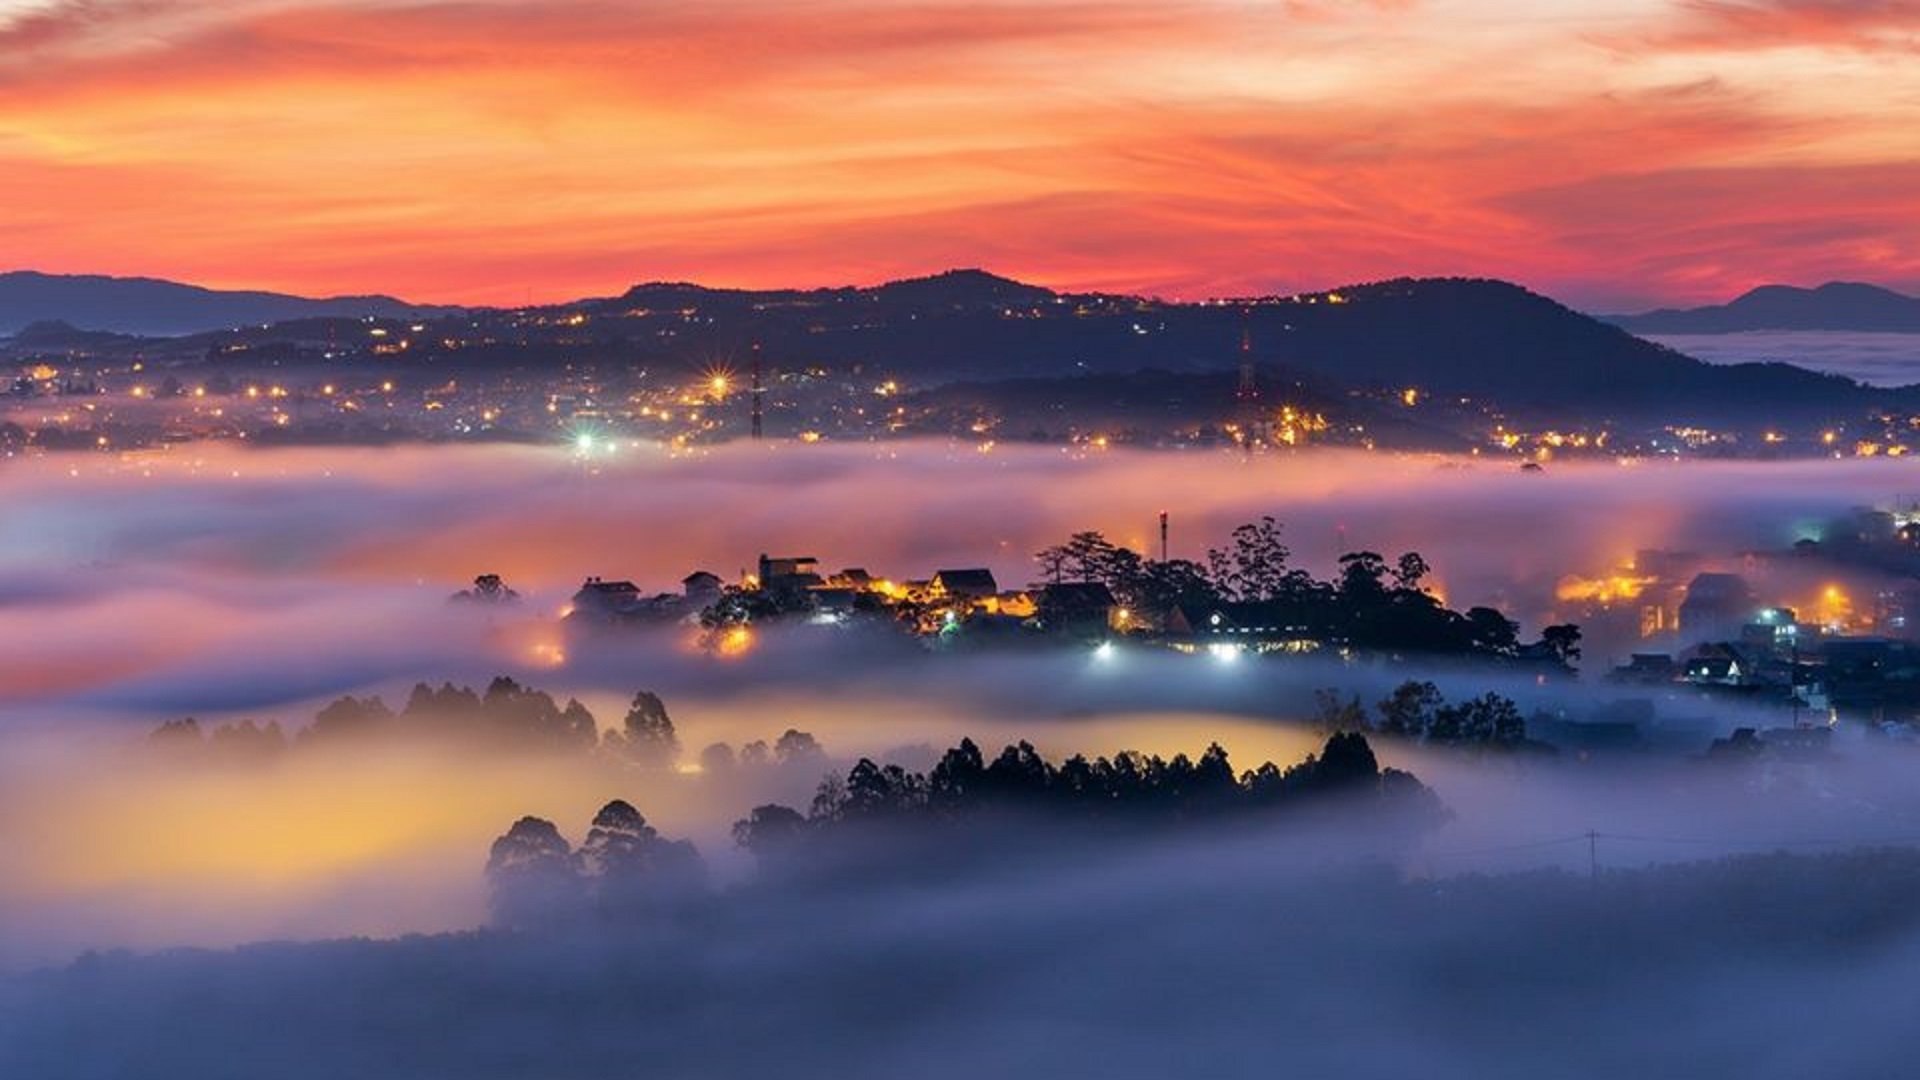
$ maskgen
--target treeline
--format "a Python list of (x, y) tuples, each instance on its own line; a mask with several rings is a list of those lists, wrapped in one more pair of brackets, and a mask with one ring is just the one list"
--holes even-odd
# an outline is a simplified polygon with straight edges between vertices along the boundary
[[(1436, 795), (1410, 773), (1380, 766), (1364, 734), (1343, 731), (1330, 737), (1321, 752), (1285, 769), (1270, 762), (1238, 774), (1218, 743), (1195, 759), (1124, 752), (1111, 758), (1076, 755), (1055, 765), (1024, 741), (1006, 747), (989, 762), (969, 738), (950, 750), (925, 774), (862, 758), (843, 775), (831, 773), (822, 781), (806, 813), (778, 804), (758, 806), (732, 828), (734, 843), (752, 854), (763, 871), (787, 874), (843, 865), (848, 855), (870, 862), (885, 852), (901, 853), (917, 865), (948, 859), (1000, 825), (1015, 824), (1029, 847), (1044, 826), (1167, 827), (1317, 807), (1337, 808), (1344, 815), (1416, 829), (1437, 825), (1445, 813)], [(524, 817), (494, 843), (487, 867), (495, 919), (504, 926), (535, 926), (590, 910), (613, 915), (671, 907), (703, 893), (705, 876), (692, 845), (661, 838), (630, 804), (616, 799), (597, 814), (584, 845), (574, 850), (551, 821)]]
[(492, 844), (486, 868), (492, 916), (497, 925), (521, 928), (569, 924), (587, 913), (618, 920), (650, 914), (701, 896), (706, 888), (706, 870), (698, 852), (690, 842), (664, 839), (629, 802), (614, 800), (598, 811), (580, 848), (574, 850), (553, 823), (531, 816), (522, 818)]
[(1551, 750), (1550, 745), (1529, 739), (1526, 720), (1516, 701), (1491, 691), (1472, 698), (1449, 702), (1433, 682), (1409, 680), (1400, 684), (1369, 710), (1357, 695), (1343, 699), (1335, 690), (1319, 691), (1316, 724), (1327, 731), (1362, 731), (1392, 738), (1450, 747)]
[[(307, 725), (290, 735), (276, 722), (238, 721), (208, 728), (192, 717), (163, 723), (148, 736), (156, 749), (212, 760), (255, 761), (271, 759), (291, 750), (372, 742), (405, 742), (534, 753), (599, 754), (637, 767), (665, 770), (677, 766), (684, 749), (663, 701), (654, 692), (637, 691), (619, 725), (603, 732), (595, 715), (576, 698), (561, 703), (550, 694), (500, 675), (481, 692), (465, 686), (416, 684), (403, 707), (396, 711), (378, 696), (342, 696), (322, 708)], [(720, 770), (736, 766), (777, 765), (816, 767), (825, 761), (824, 750), (811, 734), (790, 728), (774, 741), (754, 740), (736, 751), (727, 743), (715, 743), (703, 749), (697, 758), (704, 769)]]
[(1275, 518), (1265, 517), (1234, 529), (1225, 547), (1210, 549), (1205, 564), (1188, 560), (1150, 560), (1094, 531), (1076, 533), (1065, 542), (1036, 552), (1042, 584), (1101, 583), (1145, 626), (1162, 629), (1178, 609), (1204, 609), (1225, 604), (1268, 604), (1277, 621), (1310, 636), (1370, 651), (1477, 655), (1510, 658), (1527, 655), (1569, 666), (1580, 658), (1580, 628), (1570, 624), (1547, 627), (1535, 643), (1522, 643), (1516, 623), (1494, 608), (1476, 606), (1459, 613), (1449, 609), (1425, 586), (1432, 569), (1423, 556), (1411, 551), (1392, 561), (1370, 550), (1340, 555), (1338, 576), (1324, 581), (1291, 562), (1292, 553)]

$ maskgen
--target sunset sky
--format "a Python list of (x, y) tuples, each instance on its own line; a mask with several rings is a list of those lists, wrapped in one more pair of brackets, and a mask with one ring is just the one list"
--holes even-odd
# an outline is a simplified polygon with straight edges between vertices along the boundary
[(1589, 308), (1718, 300), (1759, 282), (1855, 279), (1920, 291), (1920, 0), (1046, 0), (680, 0), (404, 3), (396, 0), (0, 0), (0, 268), (155, 275), (213, 285), (322, 293), (383, 291), (431, 302), (520, 302), (616, 292), (639, 280), (688, 279), (725, 285), (836, 285), (974, 265), (1045, 284), (1191, 297), (1325, 286), (1407, 273), (1505, 276)]

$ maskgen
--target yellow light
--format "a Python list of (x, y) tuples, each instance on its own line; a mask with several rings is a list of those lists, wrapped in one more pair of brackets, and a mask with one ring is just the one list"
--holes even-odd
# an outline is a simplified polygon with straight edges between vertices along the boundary
[(746, 654), (753, 645), (753, 634), (747, 626), (739, 625), (731, 628), (720, 637), (715, 650), (721, 656), (731, 658)]

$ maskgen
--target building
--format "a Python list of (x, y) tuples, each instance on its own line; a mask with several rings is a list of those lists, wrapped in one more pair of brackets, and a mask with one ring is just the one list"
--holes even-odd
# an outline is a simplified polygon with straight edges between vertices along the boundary
[(774, 558), (762, 553), (759, 558), (757, 582), (759, 588), (777, 599), (792, 601), (804, 600), (808, 591), (823, 584), (824, 580), (818, 572), (818, 559), (808, 556)]
[(1105, 584), (1096, 582), (1055, 583), (1044, 587), (1034, 602), (1035, 616), (1042, 627), (1049, 632), (1088, 638), (1104, 638), (1115, 628), (1119, 608), (1115, 597)]
[(1693, 640), (1735, 637), (1752, 619), (1758, 606), (1747, 580), (1735, 573), (1704, 572), (1696, 575), (1687, 586), (1685, 598), (1679, 608), (1679, 629)]
[(1311, 652), (1323, 646), (1310, 627), (1298, 621), (1287, 605), (1268, 602), (1234, 602), (1205, 606), (1179, 605), (1167, 618), (1166, 633), (1173, 644), (1190, 648), (1211, 648), (1216, 646), (1258, 652)]
[(1615, 668), (1611, 676), (1615, 681), (1646, 684), (1660, 684), (1675, 681), (1682, 673), (1670, 654), (1636, 653), (1631, 656), (1629, 663)]
[(640, 591), (632, 581), (607, 581), (597, 577), (588, 577), (572, 599), (570, 617), (577, 620), (614, 622), (634, 615), (641, 607)]
[(937, 571), (931, 580), (931, 592), (935, 598), (962, 600), (972, 603), (983, 602), (996, 596), (999, 591), (997, 583), (990, 570), (983, 568), (949, 569)]
[(682, 579), (683, 594), (688, 603), (704, 606), (718, 599), (723, 591), (723, 580), (712, 572), (698, 570)]

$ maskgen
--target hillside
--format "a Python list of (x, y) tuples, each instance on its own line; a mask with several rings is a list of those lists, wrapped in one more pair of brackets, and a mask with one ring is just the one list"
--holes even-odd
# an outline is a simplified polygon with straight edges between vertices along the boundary
[(1811, 289), (1779, 285), (1757, 287), (1726, 304), (1688, 309), (1663, 309), (1636, 315), (1607, 316), (1605, 320), (1635, 333), (1662, 334), (1715, 334), (1754, 331), (1832, 331), (1920, 333), (1920, 299), (1869, 284), (1833, 282)]
[(157, 336), (173, 336), (226, 328), (321, 316), (414, 318), (452, 313), (457, 309), (413, 305), (388, 296), (347, 296), (316, 299), (262, 291), (221, 291), (150, 278), (130, 278), (93, 275), (52, 275), (29, 271), (0, 272), (0, 337), (10, 336), (35, 323), (63, 323), (81, 330)]

